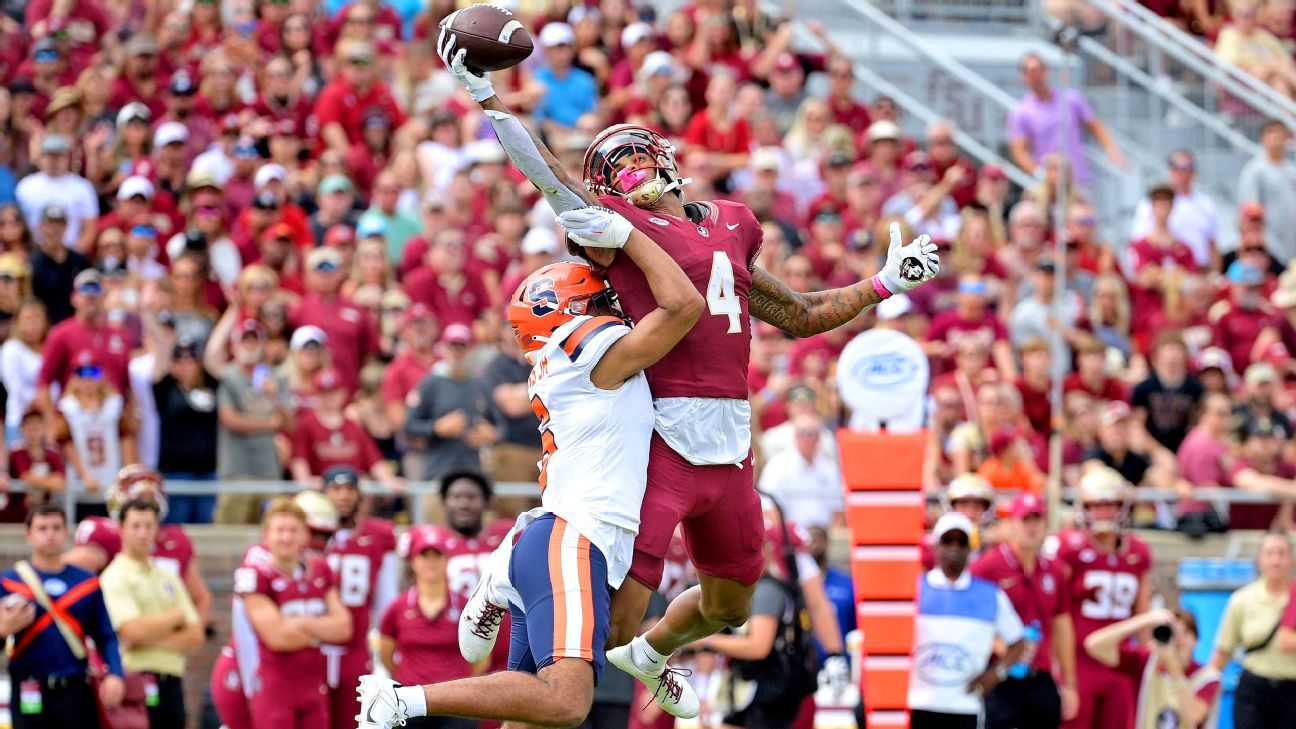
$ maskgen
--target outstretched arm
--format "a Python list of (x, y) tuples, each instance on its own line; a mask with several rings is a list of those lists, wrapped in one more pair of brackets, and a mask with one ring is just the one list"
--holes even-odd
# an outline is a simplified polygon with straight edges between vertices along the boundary
[(799, 337), (808, 337), (836, 328), (848, 322), (870, 307), (895, 294), (907, 292), (939, 274), (939, 258), (936, 245), (924, 234), (907, 245), (902, 245), (900, 224), (893, 222), (890, 227), (890, 244), (886, 263), (883, 269), (871, 278), (846, 287), (824, 291), (801, 293), (793, 291), (784, 283), (759, 267), (753, 270), (749, 299), (750, 313), (758, 319)]

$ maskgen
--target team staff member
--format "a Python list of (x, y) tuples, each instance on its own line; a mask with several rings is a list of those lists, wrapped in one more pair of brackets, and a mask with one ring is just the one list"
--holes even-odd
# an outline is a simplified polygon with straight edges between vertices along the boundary
[(134, 499), (122, 505), (119, 514), (122, 550), (100, 575), (105, 603), (124, 650), (124, 668), (145, 674), (145, 682), (155, 684), (146, 688), (148, 695), (156, 688), (156, 701), (147, 701), (150, 729), (185, 729), (186, 718), (182, 680), (185, 669), (187, 652), (203, 643), (204, 631), (200, 617), (181, 580), (174, 574), (160, 567), (151, 555), (159, 530), (161, 515), (159, 506), (152, 500)]
[(1222, 671), (1238, 648), (1244, 649), (1245, 655), (1241, 662), (1244, 670), (1237, 686), (1233, 713), (1234, 726), (1249, 729), (1277, 729), (1290, 726), (1292, 717), (1296, 715), (1296, 655), (1282, 652), (1278, 643), (1279, 621), (1287, 606), (1292, 588), (1292, 547), (1286, 536), (1280, 533), (1270, 533), (1263, 538), (1258, 559), (1259, 578), (1236, 591), (1230, 598), (1220, 625), (1211, 666)]
[[(909, 686), (908, 701), (911, 710), (911, 729), (978, 729), (983, 709), (983, 695), (1006, 680), (1008, 667), (1016, 663), (1024, 648), (1022, 623), (1004, 591), (990, 581), (975, 577), (967, 568), (975, 527), (965, 515), (947, 512), (935, 524), (937, 567), (924, 575), (920, 583), (915, 634), (915, 654), (926, 658), (915, 663)], [(1008, 647), (998, 661), (994, 661), (993, 649), (996, 638)]]
[[(972, 575), (994, 583), (1006, 594), (1023, 623), (1039, 628), (1040, 637), (1025, 675), (1011, 677), (986, 695), (986, 725), (991, 729), (1027, 726), (1043, 729), (1056, 729), (1063, 718), (1072, 719), (1078, 710), (1079, 698), (1076, 683), (1076, 649), (1073, 623), (1067, 608), (1065, 575), (1060, 566), (1040, 554), (1047, 531), (1044, 503), (1035, 494), (1022, 494), (1011, 503), (1004, 542), (984, 553), (971, 567)], [(1062, 683), (1058, 687), (1053, 674), (1056, 667)]]
[(26, 518), (26, 541), (32, 549), (32, 557), (0, 574), (0, 632), (15, 639), (9, 662), (10, 681), (16, 700), (11, 699), (11, 715), (14, 729), (86, 729), (98, 712), (89, 676), (83, 635), (93, 639), (109, 670), (101, 684), (98, 700), (107, 707), (120, 705), (124, 691), (123, 671), (117, 640), (96, 577), (85, 570), (65, 564), (62, 557), (68, 527), (62, 507), (50, 504), (35, 506)]

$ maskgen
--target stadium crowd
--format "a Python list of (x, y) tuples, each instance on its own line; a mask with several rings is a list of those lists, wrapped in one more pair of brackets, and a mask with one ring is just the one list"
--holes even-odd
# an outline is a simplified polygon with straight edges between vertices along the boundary
[[(530, 370), (500, 313), (525, 274), (568, 255), (552, 212), (507, 160), (481, 114), (436, 60), (430, 40), (455, 3), (282, 0), (38, 0), (0, 5), (0, 365), (5, 434), (0, 486), (20, 480), (28, 490), (7, 494), (0, 521), (54, 528), (51, 504), (74, 499), (80, 545), (108, 511), (121, 468), (140, 463), (175, 481), (212, 481), (212, 495), (170, 495), (163, 510), (135, 506), (131, 523), (261, 523), (265, 495), (221, 492), (225, 481), (287, 479), (309, 488), (350, 485), (353, 473), (385, 483), (396, 496), (373, 504), (375, 512), (404, 520), (404, 482), (478, 470), (495, 482), (534, 481), (542, 447), (525, 385)], [(650, 3), (522, 3), (538, 49), (521, 67), (492, 75), (508, 105), (527, 112), (568, 167), (576, 170), (592, 136), (613, 122), (642, 123), (674, 141), (691, 199), (728, 198), (748, 204), (765, 229), (759, 264), (802, 292), (854, 282), (883, 263), (891, 220), (939, 242), (946, 263), (938, 280), (889, 300), (841, 329), (802, 340), (757, 322), (749, 377), (761, 485), (810, 536), (843, 632), (854, 622), (848, 577), (826, 566), (826, 530), (844, 523), (833, 427), (847, 418), (836, 390), (835, 360), (854, 335), (878, 324), (911, 334), (931, 359), (930, 450), (924, 481), (930, 496), (984, 503), (978, 518), (993, 519), (997, 490), (1005, 525), (1038, 514), (1006, 503), (1016, 492), (1041, 495), (1054, 425), (1063, 436), (1063, 479), (1074, 487), (1097, 460), (1128, 484), (1177, 490), (1176, 504), (1139, 503), (1133, 524), (1191, 532), (1293, 527), (1296, 316), (1296, 199), (1287, 128), (1272, 122), (1259, 137), (1266, 151), (1241, 173), (1238, 220), (1220, 220), (1213, 200), (1195, 188), (1192, 151), (1170, 154), (1164, 182), (1148, 191), (1125, 241), (1102, 240), (1082, 164), (1066, 165), (1049, 130), (1060, 113), (1074, 114), (1072, 154), (1086, 132), (1119, 164), (1124, 158), (1079, 94), (1056, 104), (1042, 58), (1022, 59), (1025, 98), (1009, 120), (1010, 158), (1038, 179), (1030, 189), (1013, 188), (1002, 169), (962, 157), (947, 122), (910, 134), (893, 99), (860, 97), (850, 62), (819, 26), (808, 24), (818, 50), (794, 48), (793, 26), (748, 0), (704, 0), (659, 17)], [(442, 482), (447, 531), (416, 532), (414, 586), (382, 621), (382, 635), (397, 641), (416, 607), (435, 615), (441, 568), (423, 548), (443, 554), (454, 602), (475, 584), (475, 560), (501, 536), (481, 529), (490, 481), (470, 477)], [(359, 614), (379, 598), (344, 575), (303, 601), (312, 611), (292, 639), (347, 643), (333, 600)], [(190, 553), (177, 570), (196, 604), (167, 607), (176, 650), (210, 609), (189, 582)], [(1198, 487), (1231, 487), (1268, 494), (1275, 503), (1217, 509), (1192, 495)], [(352, 562), (377, 574), (396, 545), (389, 526), (365, 538), (390, 547)], [(327, 506), (311, 512), (277, 501), (268, 513), (328, 526)], [(1065, 250), (1065, 311), (1053, 311), (1056, 243)], [(1064, 378), (1062, 422), (1052, 422), (1051, 381)], [(235, 590), (276, 594), (254, 571)], [(1238, 227), (1237, 250), (1217, 247), (1223, 226)], [(662, 726), (663, 718), (644, 709), (629, 718), (637, 726)], [(338, 508), (343, 530), (361, 529), (352, 505)], [(496, 498), (505, 522), (525, 503)], [(719, 642), (706, 648), (741, 656), (747, 648)], [(763, 602), (770, 617), (785, 613), (778, 595)], [(263, 639), (283, 626), (251, 621)], [(946, 492), (961, 477), (973, 498)], [(666, 578), (687, 581), (682, 562)]]

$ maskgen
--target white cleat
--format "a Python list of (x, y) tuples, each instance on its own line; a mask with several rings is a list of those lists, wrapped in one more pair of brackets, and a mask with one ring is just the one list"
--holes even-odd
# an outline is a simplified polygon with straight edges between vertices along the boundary
[(646, 673), (637, 667), (632, 658), (630, 644), (607, 650), (606, 657), (607, 661), (631, 676), (638, 679), (653, 695), (655, 702), (666, 712), (678, 718), (689, 719), (696, 718), (700, 711), (700, 702), (693, 688), (685, 679), (685, 673), (667, 666), (658, 674)]
[(405, 726), (408, 717), (406, 705), (397, 696), (395, 690), (401, 685), (389, 679), (373, 675), (362, 675), (359, 681), (357, 692), (361, 709), (356, 717), (357, 729), (392, 729), (397, 726)]
[(503, 619), (508, 613), (508, 608), (492, 601), (487, 598), (490, 571), (484, 571), (468, 602), (460, 616), (458, 628), (458, 640), (461, 654), (466, 661), (476, 664), (489, 658), (496, 643)]

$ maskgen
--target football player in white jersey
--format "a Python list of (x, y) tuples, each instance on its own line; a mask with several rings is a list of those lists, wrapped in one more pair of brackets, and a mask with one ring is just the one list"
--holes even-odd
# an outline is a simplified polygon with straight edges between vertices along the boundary
[[(560, 727), (576, 726), (587, 716), (604, 662), (604, 649), (609, 633), (610, 588), (619, 587), (629, 570), (647, 476), (647, 464), (654, 417), (650, 390), (642, 370), (666, 355), (697, 321), (705, 303), (673, 258), (619, 214), (597, 207), (576, 211), (592, 221), (578, 241), (581, 245), (621, 249), (644, 271), (658, 308), (631, 328), (622, 317), (607, 282), (584, 263), (558, 263), (541, 268), (525, 280), (511, 299), (507, 316), (532, 367), (527, 389), (540, 422), (544, 454), (540, 464), (541, 506), (519, 517), (514, 533), (495, 554), (464, 614), (488, 609), (501, 616), (508, 605), (512, 626), (509, 671), (421, 687), (403, 687), (378, 676), (361, 677), (359, 727), (389, 729), (413, 716), (442, 715)], [(698, 697), (670, 671), (664, 672), (660, 689), (675, 697), (679, 712), (697, 714)], [(479, 642), (487, 655), (493, 639)]]

